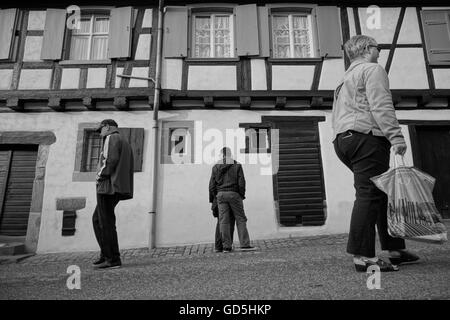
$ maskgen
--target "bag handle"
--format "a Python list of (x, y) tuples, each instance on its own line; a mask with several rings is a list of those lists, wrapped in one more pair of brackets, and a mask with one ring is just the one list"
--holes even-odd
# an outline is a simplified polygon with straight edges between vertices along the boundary
[[(403, 155), (395, 154), (394, 157), (394, 168), (403, 167), (405, 167), (406, 166), (404, 161), (404, 157)], [(402, 160), (399, 160), (400, 159)]]

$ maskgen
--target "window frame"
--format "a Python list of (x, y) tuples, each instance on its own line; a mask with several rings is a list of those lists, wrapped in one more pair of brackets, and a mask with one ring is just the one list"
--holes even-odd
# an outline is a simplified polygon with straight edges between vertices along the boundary
[[(162, 125), (161, 140), (161, 164), (193, 164), (194, 162), (195, 148), (194, 121), (163, 121)], [(191, 139), (185, 139), (185, 146), (186, 152), (182, 154), (171, 154), (171, 133), (178, 129), (185, 129), (187, 133), (185, 137), (189, 135)], [(180, 162), (174, 162), (172, 157), (175, 155), (180, 157)]]
[[(191, 8), (188, 12), (188, 48), (187, 60), (213, 61), (222, 60), (229, 61), (238, 60), (239, 58), (237, 55), (236, 32), (236, 16), (235, 12), (234, 7), (200, 7), (198, 8)], [(232, 55), (231, 57), (194, 57), (195, 39), (195, 17), (201, 15), (209, 15), (210, 17), (220, 15), (228, 15), (230, 18), (230, 51)], [(210, 52), (214, 53), (214, 44), (213, 46), (214, 37), (211, 37), (210, 41), (210, 45), (212, 50)]]
[[(94, 172), (95, 174), (102, 150), (103, 144), (102, 138), (99, 133), (95, 132), (95, 128), (85, 128), (83, 136), (83, 147), (80, 166), (80, 172)], [(100, 144), (99, 143), (99, 148), (97, 156), (97, 162), (94, 167), (91, 162), (95, 157), (92, 156), (93, 152), (93, 146), (97, 146), (89, 141), (99, 140)], [(90, 135), (97, 136), (99, 137), (93, 137), (91, 140)], [(92, 170), (87, 170), (88, 166)]]
[[(271, 136), (272, 125), (268, 123), (241, 123), (238, 127), (245, 129), (245, 148), (241, 149), (241, 153), (252, 154), (270, 154), (272, 149), (272, 145)], [(260, 137), (259, 130), (267, 130), (266, 138), (267, 144), (267, 148), (260, 148)], [(256, 147), (255, 149), (250, 141), (251, 137), (248, 133), (249, 130), (256, 130)]]
[(19, 58), (19, 54), (21, 42), (21, 37), (26, 37), (26, 33), (28, 32), (27, 25), (25, 25), (25, 30), (23, 30), (24, 20), (24, 11), (20, 8), (16, 8), (16, 14), (14, 22), (14, 31), (12, 35), (11, 43), (11, 47), (8, 59), (0, 59), (0, 64), (13, 63), (17, 62)]
[[(71, 48), (72, 42), (73, 33), (71, 29), (66, 28), (66, 32), (65, 37), (63, 48), (63, 59), (59, 63), (60, 65), (83, 64), (110, 64), (112, 59), (106, 57), (105, 59), (94, 60), (90, 59), (84, 60), (78, 60), (70, 59)], [(109, 45), (109, 34), (111, 18), (111, 8), (105, 9), (85, 9), (81, 9), (80, 19), (87, 16), (90, 16), (91, 23), (90, 28), (90, 36), (89, 51), (89, 55), (91, 55), (92, 43), (93, 35), (91, 31), (93, 31), (93, 20), (95, 16), (102, 17), (107, 17), (109, 22), (109, 26), (107, 35), (108, 41), (108, 47)]]
[[(316, 10), (314, 6), (308, 7), (281, 7), (273, 7), (269, 8), (269, 45), (270, 55), (269, 59), (272, 61), (301, 61), (316, 60), (321, 59), (319, 50), (319, 46), (318, 31)], [(312, 47), (311, 52), (314, 54), (310, 57), (296, 57), (282, 58), (274, 56), (274, 49), (273, 28), (274, 26), (273, 21), (273, 17), (279, 15), (288, 15), (288, 20), (290, 16), (300, 15), (305, 15), (306, 14), (310, 23), (311, 29), (309, 32), (311, 39)], [(291, 43), (291, 35), (293, 35), (293, 30), (289, 30), (290, 38)], [(294, 43), (292, 49), (295, 49), (295, 43)]]

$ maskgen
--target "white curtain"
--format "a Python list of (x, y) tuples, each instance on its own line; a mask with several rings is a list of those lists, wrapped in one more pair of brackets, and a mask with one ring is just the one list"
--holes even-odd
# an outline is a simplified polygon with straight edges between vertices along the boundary
[(108, 37), (106, 36), (94, 36), (92, 40), (91, 59), (94, 60), (102, 60), (107, 58), (108, 41)]
[(198, 17), (198, 15), (195, 19), (195, 35), (194, 56), (201, 58), (207, 58), (211, 56), (210, 51), (210, 43), (211, 21), (211, 17)]
[(216, 16), (214, 23), (214, 31), (215, 57), (231, 57), (230, 33), (230, 16)]
[[(105, 17), (93, 17), (95, 18), (89, 17), (81, 18), (81, 28), (72, 30), (72, 35), (70, 53), (70, 60), (102, 60), (107, 58), (109, 24), (109, 18)], [(91, 26), (92, 21), (93, 25)]]
[(86, 60), (88, 59), (89, 37), (90, 36), (72, 36), (71, 42), (70, 55), (70, 60)]
[(310, 49), (310, 43), (311, 39), (309, 39), (309, 31), (308, 18), (305, 16), (293, 16), (294, 38), (294, 56), (300, 58), (305, 58), (311, 56)]
[(289, 25), (288, 16), (273, 16), (273, 54), (275, 58), (289, 58), (291, 54), (290, 51)]

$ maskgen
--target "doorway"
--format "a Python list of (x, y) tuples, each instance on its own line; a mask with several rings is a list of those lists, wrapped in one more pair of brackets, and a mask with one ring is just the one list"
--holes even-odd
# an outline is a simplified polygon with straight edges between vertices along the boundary
[(436, 181), (433, 191), (433, 195), (436, 206), (443, 218), (450, 219), (450, 213), (449, 209), (450, 201), (450, 171), (449, 167), (450, 161), (450, 122), (448, 123), (438, 123), (431, 125), (427, 124), (417, 124), (409, 126), (410, 132), (413, 158), (415, 166), (434, 177)]
[(36, 170), (36, 163), (38, 152), (38, 145), (14, 145), (2, 144), (0, 147), (0, 236), (16, 237), (25, 238), (27, 232), (33, 188)]

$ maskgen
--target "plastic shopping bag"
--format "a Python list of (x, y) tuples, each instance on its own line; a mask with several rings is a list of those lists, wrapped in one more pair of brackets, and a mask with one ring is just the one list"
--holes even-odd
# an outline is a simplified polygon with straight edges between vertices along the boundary
[(406, 239), (436, 243), (442, 243), (447, 241), (447, 231), (445, 226), (442, 222), (442, 218), (434, 203), (432, 192), (435, 182), (435, 178), (420, 170), (414, 167), (409, 167), (405, 166), (402, 158), (402, 164), (399, 164), (399, 156), (395, 155), (395, 167), (380, 175), (370, 178), (377, 187), (388, 195), (388, 210), (387, 214), (388, 224), (388, 233), (393, 237), (397, 237)]

